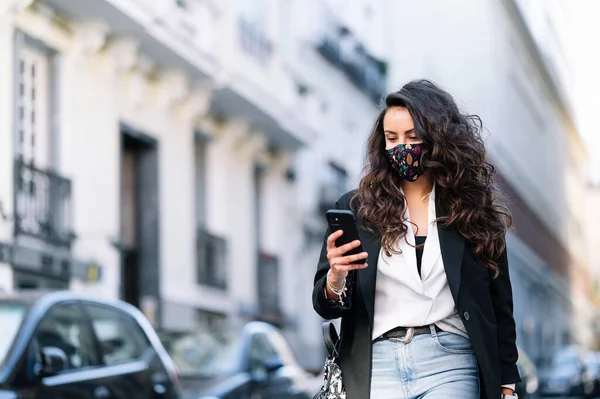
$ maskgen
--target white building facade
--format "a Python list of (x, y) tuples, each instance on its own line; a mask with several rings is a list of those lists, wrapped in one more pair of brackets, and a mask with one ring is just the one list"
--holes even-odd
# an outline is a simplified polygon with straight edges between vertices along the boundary
[(0, 48), (7, 56), (0, 61), (2, 146), (0, 199), (3, 211), (1, 284), (5, 290), (32, 288), (71, 288), (127, 300), (141, 307), (156, 327), (175, 329), (193, 328), (200, 323), (238, 322), (258, 318), (286, 326), (295, 302), (286, 299), (284, 285), (296, 265), (302, 239), (294, 164), (296, 151), (318, 135), (307, 113), (297, 106), (301, 100), (292, 75), (282, 65), (278, 39), (279, 9), (268, 6), (265, 25), (248, 14), (243, 2), (227, 1), (20, 1), (2, 2)]
[[(304, 365), (318, 371), (324, 360), (319, 318), (311, 308), (312, 281), (325, 229), (324, 213), (343, 192), (357, 187), (363, 163), (365, 142), (386, 90), (394, 90), (412, 78), (429, 77), (450, 90), (469, 111), (481, 115), (490, 132), (489, 148), (510, 197), (516, 202), (517, 233), (509, 236), (520, 344), (534, 357), (571, 339), (571, 313), (570, 287), (581, 286), (579, 240), (581, 214), (577, 199), (585, 153), (571, 121), (567, 95), (548, 68), (518, 4), (508, 0), (466, 0), (452, 5), (440, 0), (421, 2), (391, 0), (342, 2), (338, 0), (5, 0), (0, 6), (0, 53), (9, 55), (0, 60), (0, 282), (1, 289), (68, 288), (124, 299), (140, 307), (158, 329), (186, 329), (223, 323), (235, 326), (249, 319), (264, 319), (282, 327)], [(556, 158), (566, 147), (570, 156)]]
[(296, 270), (299, 289), (295, 297), (298, 303), (297, 313), (301, 321), (294, 333), (289, 335), (301, 362), (309, 369), (319, 371), (322, 367), (325, 354), (320, 326), (323, 320), (313, 311), (312, 300), (313, 281), (326, 227), (325, 212), (334, 207), (337, 199), (347, 191), (357, 188), (363, 168), (366, 142), (387, 89), (387, 64), (384, 55), (384, 16), (383, 2), (363, 0), (350, 2), (341, 2), (337, 0), (289, 0), (289, 39), (284, 45), (286, 66), (303, 78), (308, 88), (308, 100), (319, 108), (316, 121), (320, 134), (309, 146), (299, 151), (297, 160), (299, 189), (304, 233), (303, 250)]
[[(140, 307), (157, 328), (177, 330), (224, 324), (235, 326), (254, 318), (280, 325), (295, 347), (302, 363), (316, 370), (322, 367), (323, 356), (319, 322), (311, 303), (312, 280), (325, 226), (323, 213), (340, 194), (356, 186), (362, 165), (362, 148), (385, 89), (386, 64), (381, 60), (381, 37), (371, 35), (376, 27), (383, 35), (381, 7), (366, 1), (348, 14), (336, 12), (336, 2), (251, 0), (82, 0), (11, 0), (0, 5), (0, 51), (8, 56), (0, 59), (0, 151), (0, 286), (7, 291), (37, 288), (81, 290), (128, 301)], [(352, 25), (358, 11), (370, 16), (370, 26)], [(345, 44), (340, 44), (343, 27)]]
[(554, 2), (499, 0), (468, 0), (450, 3), (436, 0), (421, 2), (387, 0), (386, 27), (402, 26), (400, 36), (388, 41), (390, 62), (389, 81), (396, 85), (414, 78), (427, 77), (437, 82), (454, 95), (463, 109), (482, 118), (489, 155), (497, 169), (500, 186), (508, 198), (515, 220), (515, 229), (508, 239), (518, 333), (518, 344), (535, 359), (540, 360), (556, 348), (574, 341), (588, 346), (591, 342), (589, 322), (586, 318), (587, 294), (584, 284), (586, 265), (585, 237), (583, 232), (587, 155), (571, 116), (567, 58), (559, 56), (563, 47), (560, 37), (568, 22), (557, 23), (556, 16), (563, 16)]

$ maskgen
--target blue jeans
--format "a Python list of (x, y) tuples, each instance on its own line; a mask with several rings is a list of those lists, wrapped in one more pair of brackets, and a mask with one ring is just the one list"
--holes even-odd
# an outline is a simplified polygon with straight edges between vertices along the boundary
[(479, 380), (478, 365), (469, 339), (452, 333), (438, 332), (432, 327), (431, 334), (416, 335), (410, 343), (405, 344), (382, 338), (373, 342), (371, 399), (479, 399)]

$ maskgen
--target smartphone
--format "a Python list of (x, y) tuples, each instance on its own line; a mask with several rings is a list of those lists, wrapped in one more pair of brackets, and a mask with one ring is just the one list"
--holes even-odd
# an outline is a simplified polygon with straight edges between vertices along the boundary
[[(359, 240), (358, 229), (357, 229), (355, 217), (353, 212), (349, 210), (331, 209), (326, 212), (326, 216), (329, 227), (332, 233), (338, 230), (343, 230), (344, 234), (336, 240), (336, 246), (339, 247), (355, 240)], [(345, 253), (344, 256), (358, 254), (365, 251), (360, 244), (359, 247), (353, 249)], [(364, 264), (367, 259), (360, 259), (356, 261), (350, 263), (352, 264)]]

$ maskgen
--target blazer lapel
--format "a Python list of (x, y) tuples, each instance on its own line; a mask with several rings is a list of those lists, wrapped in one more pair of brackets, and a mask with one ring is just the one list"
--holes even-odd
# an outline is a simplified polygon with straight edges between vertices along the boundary
[[(461, 281), (461, 269), (465, 243), (465, 239), (453, 228), (445, 226), (444, 223), (438, 223), (437, 227), (442, 257), (449, 286), (455, 300), (457, 300)], [(446, 216), (448, 213), (441, 201), (440, 189), (437, 189), (435, 202), (436, 204), (436, 213), (437, 217)]]
[[(405, 273), (410, 277), (411, 288), (422, 294), (423, 292), (423, 286), (421, 277), (419, 275), (417, 264), (415, 244), (415, 236), (412, 226), (408, 226), (407, 233), (405, 237), (400, 240), (397, 245), (401, 252), (401, 256), (403, 257), (406, 269), (400, 272)], [(408, 208), (405, 213), (406, 217), (410, 219)]]
[(435, 189), (429, 198), (428, 211), (428, 234), (423, 251), (421, 266), (422, 281), (425, 282), (431, 274), (441, 255), (437, 223), (436, 221)]

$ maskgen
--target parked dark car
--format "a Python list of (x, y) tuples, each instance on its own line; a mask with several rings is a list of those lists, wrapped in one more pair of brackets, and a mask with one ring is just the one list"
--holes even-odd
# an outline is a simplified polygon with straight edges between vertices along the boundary
[(176, 368), (148, 321), (136, 308), (119, 301), (100, 300), (67, 292), (57, 292), (48, 294), (28, 293), (0, 296), (0, 398), (45, 399), (179, 399), (181, 393)]
[(587, 398), (591, 397), (592, 391), (595, 383), (586, 371), (583, 361), (583, 354), (580, 348), (573, 346), (562, 349), (553, 354), (550, 365), (544, 369), (541, 375), (540, 393), (543, 397), (558, 396), (575, 396)]
[(590, 352), (585, 354), (583, 359), (585, 370), (589, 377), (593, 382), (592, 397), (600, 397), (600, 357), (598, 353)]
[(289, 345), (280, 332), (273, 326), (260, 322), (249, 322), (241, 331), (219, 332), (202, 331), (186, 332), (168, 332), (159, 334), (164, 345), (171, 357), (178, 366), (185, 399), (234, 399), (251, 398), (274, 399), (310, 399), (316, 390), (311, 384), (314, 378), (299, 366)]
[(539, 398), (539, 380), (536, 367), (528, 355), (520, 348), (518, 348), (519, 356), (517, 364), (522, 381), (516, 384), (516, 392), (520, 399), (535, 399)]

